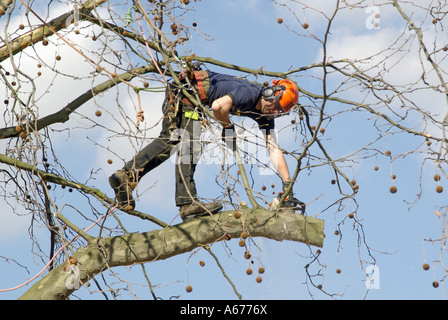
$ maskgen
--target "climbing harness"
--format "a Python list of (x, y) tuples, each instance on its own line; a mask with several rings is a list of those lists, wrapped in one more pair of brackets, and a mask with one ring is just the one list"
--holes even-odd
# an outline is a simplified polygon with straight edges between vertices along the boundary
[[(179, 74), (179, 79), (183, 87), (177, 87), (171, 83), (168, 85), (166, 94), (167, 98), (168, 106), (167, 116), (170, 121), (169, 131), (171, 133), (179, 128), (180, 116), (182, 112), (186, 119), (199, 120), (203, 118), (202, 113), (195, 108), (195, 104), (182, 94), (184, 89), (192, 95), (194, 95), (193, 89), (189, 86), (194, 86), (197, 91), (201, 104), (208, 104), (208, 91), (210, 86), (210, 82), (208, 72), (200, 69), (198, 65), (193, 65), (191, 68), (187, 67), (184, 71)], [(184, 105), (186, 108), (183, 110)]]

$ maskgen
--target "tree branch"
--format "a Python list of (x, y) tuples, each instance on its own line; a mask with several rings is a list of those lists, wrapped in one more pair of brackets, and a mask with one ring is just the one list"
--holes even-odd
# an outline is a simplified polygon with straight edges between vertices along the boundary
[[(39, 169), (35, 166), (6, 156), (0, 153), (0, 162), (14, 167), (21, 170), (25, 170), (35, 175), (44, 181), (61, 185), (73, 188), (81, 191), (85, 193), (93, 196), (100, 201), (107, 204), (111, 205), (115, 203), (114, 199), (108, 197), (98, 189), (89, 187), (80, 183), (74, 182), (57, 175), (43, 171)], [(131, 215), (133, 215), (142, 219), (148, 220), (162, 227), (168, 226), (167, 224), (152, 216), (138, 211), (121, 209), (123, 211)]]
[[(21, 35), (9, 42), (6, 38), (5, 43), (0, 49), (0, 62), (6, 60), (9, 56), (13, 56), (27, 47), (41, 41), (45, 38), (54, 34), (54, 31), (58, 31), (67, 27), (66, 23), (68, 20), (71, 24), (75, 19), (67, 20), (75, 12), (71, 11), (61, 15), (47, 23), (45, 23), (22, 35)], [(84, 3), (80, 9), (82, 13), (86, 14), (105, 2), (108, 0), (89, 0)]]
[[(323, 247), (324, 231), (324, 224), (323, 220), (286, 211), (275, 212), (264, 209), (251, 209), (244, 207), (238, 210), (241, 214), (240, 219), (234, 218), (234, 211), (227, 211), (211, 216), (204, 217), (161, 229), (143, 233), (136, 233), (100, 239), (85, 247), (78, 249), (73, 256), (78, 262), (81, 283), (85, 283), (97, 274), (109, 268), (166, 259), (192, 250), (205, 245), (221, 241), (227, 237), (238, 238), (243, 230), (249, 233), (250, 237), (262, 237), (279, 241), (287, 240), (300, 242), (319, 247)], [(31, 287), (20, 299), (37, 299), (52, 300), (65, 299), (76, 290), (71, 286), (67, 289), (66, 280), (70, 273), (63, 270), (65, 265), (60, 265)]]
[[(37, 120), (35, 126), (36, 130), (40, 130), (53, 124), (58, 123), (65, 123), (73, 112), (96, 95), (107, 90), (124, 81), (130, 81), (136, 76), (150, 72), (155, 72), (156, 70), (153, 65), (142, 66), (122, 74), (113, 79), (104, 82), (88, 90), (60, 110), (52, 114)], [(19, 134), (14, 127), (9, 127), (0, 129), (0, 139), (3, 139), (18, 136)]]

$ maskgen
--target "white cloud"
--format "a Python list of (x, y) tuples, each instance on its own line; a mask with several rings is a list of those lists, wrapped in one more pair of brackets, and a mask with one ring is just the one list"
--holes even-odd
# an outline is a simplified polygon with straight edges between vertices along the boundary
[[(353, 62), (359, 69), (370, 76), (384, 81), (394, 86), (399, 90), (410, 87), (417, 88), (426, 88), (411, 96), (419, 105), (440, 99), (441, 94), (428, 89), (422, 81), (422, 75), (425, 74), (425, 81), (433, 85), (440, 85), (440, 81), (433, 70), (433, 68), (424, 55), (418, 43), (413, 30), (404, 29), (399, 26), (383, 27), (377, 30), (370, 30), (366, 29), (362, 32), (341, 26), (333, 29), (326, 48), (328, 62), (346, 59)], [(440, 39), (440, 35), (436, 35), (433, 28), (424, 30), (424, 43), (431, 52), (435, 47), (442, 48), (444, 39)], [(323, 60), (323, 49), (320, 49), (316, 57), (317, 62)], [(445, 69), (446, 61), (438, 62), (440, 68)], [(349, 65), (344, 70), (350, 72), (355, 70)], [(427, 111), (435, 111), (432, 106)], [(343, 77), (338, 80), (343, 81)], [(342, 67), (343, 63), (338, 65)]]
[[(327, 56), (329, 61), (347, 59), (354, 62), (358, 68), (370, 76), (380, 79), (393, 86), (399, 91), (403, 91), (407, 101), (394, 100), (390, 106), (394, 111), (407, 117), (401, 124), (417, 130), (424, 130), (434, 136), (442, 137), (440, 127), (434, 125), (431, 119), (424, 121), (423, 112), (430, 113), (435, 120), (442, 121), (446, 113), (447, 102), (444, 94), (431, 88), (423, 82), (421, 75), (425, 75), (425, 82), (431, 85), (441, 85), (440, 80), (420, 48), (414, 31), (406, 28), (402, 17), (397, 14), (396, 9), (391, 6), (381, 6), (381, 24), (379, 29), (368, 29), (364, 26), (360, 28), (366, 16), (361, 10), (361, 17), (350, 20), (338, 19), (334, 25), (328, 38), (327, 48)], [(424, 21), (422, 28), (424, 42), (429, 52), (438, 51), (437, 55), (432, 55), (433, 59), (443, 71), (447, 69), (446, 53), (440, 49), (447, 44), (447, 37), (438, 27), (433, 25), (430, 16), (425, 16), (422, 10), (411, 11), (411, 7), (404, 7), (407, 13), (420, 25)], [(343, 88), (348, 90), (344, 91), (339, 87), (345, 81), (351, 80), (336, 71), (328, 76), (328, 84), (329, 92), (338, 87), (340, 91), (337, 95), (353, 101), (361, 101), (369, 103), (367, 90), (357, 90), (353, 88), (353, 82), (348, 82)], [(410, 106), (412, 101), (420, 110), (416, 112), (402, 109), (403, 102)], [(376, 94), (388, 98), (394, 95), (393, 91), (376, 90)], [(319, 48), (314, 59), (318, 62), (323, 60), (323, 50)], [(395, 114), (391, 114), (387, 108), (383, 108), (378, 111), (391, 115), (392, 118), (397, 119)], [(347, 65), (344, 71), (353, 72), (353, 68)], [(382, 107), (385, 104), (374, 104), (373, 108)], [(315, 71), (314, 75), (321, 77), (321, 71)], [(344, 13), (349, 16), (350, 11)], [(343, 63), (337, 66), (343, 67)], [(447, 75), (442, 72), (443, 77)]]

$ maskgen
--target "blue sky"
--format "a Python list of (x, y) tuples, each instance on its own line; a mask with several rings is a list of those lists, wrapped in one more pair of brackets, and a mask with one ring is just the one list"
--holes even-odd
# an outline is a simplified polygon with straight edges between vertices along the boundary
[[(244, 299), (443, 299), (444, 295), (441, 264), (432, 262), (444, 255), (440, 243), (430, 244), (424, 239), (439, 239), (442, 235), (446, 215), (436, 216), (436, 209), (443, 213), (444, 194), (437, 194), (432, 176), (437, 171), (434, 163), (422, 152), (406, 154), (426, 142), (421, 138), (391, 130), (373, 115), (355, 110), (343, 112), (353, 107), (338, 103), (329, 103), (325, 112), (332, 117), (324, 121), (325, 133), (320, 137), (323, 145), (333, 159), (341, 159), (368, 145), (369, 151), (356, 153), (347, 160), (338, 163), (348, 177), (356, 180), (360, 188), (354, 200), (346, 200), (340, 208), (333, 204), (342, 197), (331, 182), (335, 172), (316, 158), (309, 158), (310, 169), (301, 171), (294, 189), (297, 198), (308, 203), (307, 213), (325, 220), (325, 242), (318, 259), (310, 268), (313, 283), (322, 285), (324, 292), (312, 286), (304, 268), (317, 249), (300, 243), (280, 242), (258, 238), (251, 245), (255, 270), (260, 263), (266, 270), (261, 284), (255, 282), (256, 272), (249, 277), (244, 273), (250, 263), (243, 258), (244, 250), (238, 246), (237, 240), (214, 244), (212, 248)], [(184, 48), (202, 56), (256, 69), (283, 71), (320, 62), (322, 58), (322, 46), (313, 36), (322, 37), (327, 21), (317, 12), (295, 3), (293, 10), (296, 18), (310, 24), (305, 32), (286, 8), (266, 0), (248, 1), (229, 0), (225, 1), (202, 1), (195, 3), (196, 10), (188, 14), (185, 25), (196, 21), (200, 30), (215, 40), (206, 40), (195, 34), (190, 45)], [(123, 114), (116, 107), (118, 102), (130, 117), (134, 116), (136, 97), (121, 87), (86, 103), (70, 121), (71, 131), (65, 131), (63, 125), (55, 125), (56, 131), (50, 133), (58, 160), (82, 183), (95, 171), (94, 178), (87, 183), (103, 190), (113, 197), (106, 179), (145, 144), (142, 140), (127, 138), (121, 130)], [(158, 297), (165, 299), (176, 297), (183, 299), (236, 299), (236, 295), (209, 254), (200, 250), (144, 265)], [(365, 22), (369, 15), (364, 9), (343, 10), (334, 21), (333, 31), (328, 40), (328, 56), (334, 59), (363, 59), (375, 53), (372, 62), (380, 61), (394, 46), (394, 40), (404, 32), (405, 24), (391, 7), (381, 6), (380, 29), (368, 29)], [(30, 216), (17, 207), (6, 210), (0, 230), (0, 256), (10, 258), (27, 267), (29, 272), (12, 261), (0, 260), (0, 290), (16, 286), (35, 275), (44, 266), (39, 258), (31, 256), (30, 252), (48, 251), (48, 236), (45, 228), (34, 228), (40, 247), (30, 245), (28, 231)], [(137, 208), (167, 222), (180, 223), (174, 203), (174, 167), (172, 161), (166, 161), (139, 184)], [(49, 46), (41, 57), (48, 60), (57, 50), (68, 63), (56, 66), (65, 72), (79, 72), (86, 78), (75, 81), (60, 75), (51, 87), (53, 95), (43, 96), (39, 103), (42, 115), (56, 111), (92, 85), (105, 79), (89, 79), (91, 68), (65, 46)], [(405, 57), (393, 66), (393, 71), (385, 75), (388, 81), (399, 84), (407, 83), (419, 75), (419, 56), (403, 50)], [(214, 182), (220, 178), (218, 163), (198, 166), (196, 179), (200, 196), (211, 199), (222, 191)], [(152, 138), (158, 134), (162, 95), (158, 93), (144, 93), (145, 135)], [(301, 150), (302, 124), (291, 125), (291, 119), (298, 120), (296, 114), (277, 119), (277, 128), (288, 127), (279, 133), (280, 146), (287, 150)], [(133, 294), (150, 300), (140, 266), (112, 269), (130, 282), (132, 290), (122, 289), (123, 299), (133, 298)], [(302, 88), (314, 93), (322, 93), (321, 71), (315, 69), (297, 74), (296, 80)], [(266, 199), (271, 199), (273, 182), (278, 192), (281, 183), (277, 175), (261, 175), (253, 169), (254, 188), (261, 193), (261, 185), (267, 185)], [(435, 94), (414, 95), (422, 109), (444, 110), (446, 103)], [(55, 198), (62, 204), (75, 203), (85, 210), (91, 210), (86, 199), (59, 189), (54, 191)], [(155, 226), (120, 213), (120, 218), (131, 231), (147, 231)], [(375, 262), (380, 287), (366, 291), (366, 268)], [(364, 98), (364, 93), (348, 84), (338, 96), (355, 100)], [(333, 1), (312, 1), (312, 5), (330, 15), (334, 7)], [(85, 299), (103, 299), (101, 294), (87, 292), (96, 288), (77, 290), (75, 296)], [(345, 78), (331, 74), (327, 85), (330, 90), (337, 88)], [(28, 286), (18, 290), (0, 293), (0, 299), (16, 299)], [(67, 204), (63, 212), (80, 225), (88, 227)], [(99, 45), (86, 38), (77, 38), (78, 45), (90, 48)], [(421, 126), (421, 120), (413, 113), (403, 124)], [(424, 34), (430, 39), (434, 35), (427, 17)], [(35, 62), (22, 62), (27, 72), (34, 72)], [(302, 96), (299, 101), (311, 110), (312, 101)], [(415, 8), (407, 7), (418, 20), (424, 15)], [(314, 145), (310, 152), (317, 157), (322, 157), (322, 152)], [(94, 117), (94, 111), (100, 108), (104, 112), (101, 119)], [(359, 206), (354, 220), (345, 217)], [(392, 183), (399, 189), (395, 195), (388, 191)], [(424, 261), (431, 265), (430, 271), (422, 271)], [(189, 282), (194, 292), (187, 294), (184, 289)], [(105, 276), (112, 282), (119, 282), (106, 271)], [(294, 158), (288, 157), (291, 170), (295, 168)], [(436, 289), (431, 286), (434, 280), (440, 281), (440, 287)], [(198, 260), (205, 260), (205, 267), (199, 267)], [(284, 24), (277, 24), (277, 17), (283, 18)], [(97, 203), (93, 203), (100, 212), (105, 211)], [(108, 158), (113, 159), (113, 165), (105, 164)], [(76, 86), (76, 90), (64, 90), (68, 86)], [(393, 183), (390, 177), (392, 173), (398, 177)], [(411, 206), (421, 191), (421, 199)], [(392, 156), (383, 155), (386, 150), (391, 150)], [(207, 66), (212, 70), (224, 71), (213, 66)], [(433, 135), (442, 136), (431, 127)], [(51, 82), (51, 76), (40, 81)], [(380, 134), (381, 139), (371, 144)], [(333, 234), (337, 228), (341, 235)]]

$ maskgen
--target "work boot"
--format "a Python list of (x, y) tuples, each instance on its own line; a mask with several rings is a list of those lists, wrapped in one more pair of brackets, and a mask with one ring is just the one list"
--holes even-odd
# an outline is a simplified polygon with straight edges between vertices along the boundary
[(132, 185), (136, 182), (132, 182), (129, 176), (123, 168), (113, 174), (109, 178), (109, 183), (113, 189), (115, 193), (117, 201), (121, 207), (127, 210), (131, 210), (135, 208), (135, 202), (132, 196), (132, 191), (136, 187)]
[(193, 203), (181, 206), (179, 210), (181, 218), (185, 221), (198, 217), (208, 215), (209, 213), (214, 214), (222, 210), (223, 207), (221, 203), (216, 202), (205, 203), (197, 200)]

